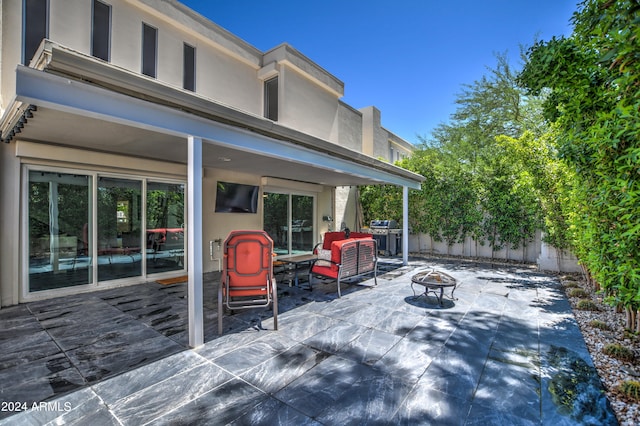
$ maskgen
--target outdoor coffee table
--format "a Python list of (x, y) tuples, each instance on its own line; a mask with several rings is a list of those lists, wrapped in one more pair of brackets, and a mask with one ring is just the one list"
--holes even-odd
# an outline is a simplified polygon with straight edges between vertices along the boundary
[[(441, 307), (443, 306), (444, 288), (450, 288), (452, 293), (448, 297), (452, 300), (456, 300), (453, 295), (457, 285), (457, 281), (449, 275), (434, 269), (430, 269), (414, 275), (411, 279), (411, 286), (414, 293), (414, 299), (422, 295), (428, 296), (428, 293), (433, 293), (437, 299)], [(425, 288), (424, 293), (417, 294), (413, 284), (422, 286)]]
[[(306, 266), (307, 268), (317, 259), (317, 255), (309, 254), (303, 254), (301, 255), (293, 255), (281, 256), (277, 258), (277, 262), (281, 262), (282, 264), (286, 265), (289, 272), (293, 271), (293, 281), (296, 287), (299, 287), (299, 271)], [(292, 284), (292, 280), (289, 280), (289, 286), (293, 285)]]

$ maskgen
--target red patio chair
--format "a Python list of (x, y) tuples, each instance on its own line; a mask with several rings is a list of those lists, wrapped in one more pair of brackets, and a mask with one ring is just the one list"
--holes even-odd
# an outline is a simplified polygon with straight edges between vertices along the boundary
[(224, 243), (223, 255), (223, 271), (218, 293), (218, 334), (222, 334), (223, 326), (222, 319), (223, 309), (234, 310), (265, 307), (272, 303), (274, 323), (274, 329), (277, 330), (277, 293), (276, 282), (273, 275), (273, 241), (264, 230), (238, 230), (230, 233)]

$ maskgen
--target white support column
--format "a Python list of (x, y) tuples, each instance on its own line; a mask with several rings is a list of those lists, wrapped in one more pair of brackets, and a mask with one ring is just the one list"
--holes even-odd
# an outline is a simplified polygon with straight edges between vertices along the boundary
[(409, 238), (409, 225), (408, 227), (409, 220), (409, 216), (408, 212), (409, 210), (409, 206), (408, 193), (409, 189), (407, 186), (403, 186), (403, 224), (402, 245), (403, 265), (408, 265)]
[(203, 310), (203, 270), (202, 227), (202, 181), (203, 177), (202, 158), (202, 138), (188, 136), (188, 148), (187, 217), (187, 238), (188, 244), (187, 248), (188, 268), (188, 290), (189, 346), (193, 348), (200, 346), (204, 343)]

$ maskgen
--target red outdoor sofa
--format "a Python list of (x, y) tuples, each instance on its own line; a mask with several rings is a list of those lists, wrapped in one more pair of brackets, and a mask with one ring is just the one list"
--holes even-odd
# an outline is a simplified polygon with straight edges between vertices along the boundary
[(345, 279), (373, 273), (375, 286), (377, 283), (377, 243), (371, 234), (352, 232), (347, 236), (345, 232), (327, 232), (322, 243), (314, 248), (314, 254), (318, 254), (318, 258), (312, 265), (309, 272), (309, 283), (311, 287), (313, 275), (337, 280), (338, 297), (341, 297), (341, 281)]

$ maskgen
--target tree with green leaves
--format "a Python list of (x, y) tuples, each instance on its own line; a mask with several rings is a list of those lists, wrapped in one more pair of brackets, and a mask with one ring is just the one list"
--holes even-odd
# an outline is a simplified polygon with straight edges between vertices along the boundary
[(640, 305), (640, 55), (640, 4), (635, 0), (584, 0), (573, 17), (574, 29), (572, 36), (537, 43), (528, 51), (528, 60), (518, 80), (534, 95), (549, 91), (544, 107), (545, 117), (558, 127), (557, 142), (559, 154), (575, 175), (575, 184), (567, 190), (567, 203), (573, 210), (570, 220), (573, 244), (580, 261), (608, 295), (611, 303), (623, 306), (628, 314), (627, 327), (640, 331), (637, 312)]
[[(544, 177), (545, 161), (551, 161), (551, 150), (536, 147), (539, 151), (535, 167), (519, 143), (533, 150), (534, 143), (547, 144), (540, 97), (526, 96), (525, 91), (517, 85), (517, 75), (512, 69), (505, 55), (497, 55), (497, 66), (480, 79), (464, 87), (457, 100), (458, 107), (450, 122), (437, 127), (431, 139), (422, 138), (422, 146), (408, 159), (398, 164), (426, 177), (420, 191), (411, 191), (409, 202), (410, 228), (414, 234), (427, 233), (434, 241), (445, 241), (449, 247), (470, 237), (478, 244), (488, 240), (494, 252), (507, 246), (514, 249), (527, 244), (543, 224), (541, 194), (535, 187), (542, 185), (535, 180)], [(397, 187), (369, 187), (362, 190), (365, 215), (399, 219), (401, 195)]]
[(456, 101), (458, 107), (450, 122), (437, 127), (431, 140), (423, 140), (426, 144), (438, 147), (446, 156), (450, 175), (470, 174), (465, 183), (456, 191), (473, 190), (476, 196), (476, 204), (473, 216), (476, 223), (465, 228), (464, 233), (477, 239), (486, 238), (494, 251), (505, 247), (518, 248), (533, 238), (540, 222), (538, 199), (532, 196), (530, 179), (526, 178), (528, 163), (510, 158), (515, 154), (508, 144), (500, 143), (500, 138), (519, 138), (527, 131), (535, 138), (541, 137), (545, 130), (541, 109), (541, 102), (539, 96), (527, 96), (524, 90), (517, 83), (517, 76), (505, 55), (498, 55), (496, 67), (485, 76), (471, 84), (465, 86)]
[(382, 218), (395, 220), (401, 223), (402, 213), (402, 192), (401, 188), (393, 185), (371, 185), (369, 186), (364, 186), (360, 188), (360, 200), (363, 206), (364, 219), (364, 223), (368, 223), (373, 220), (377, 220)]

